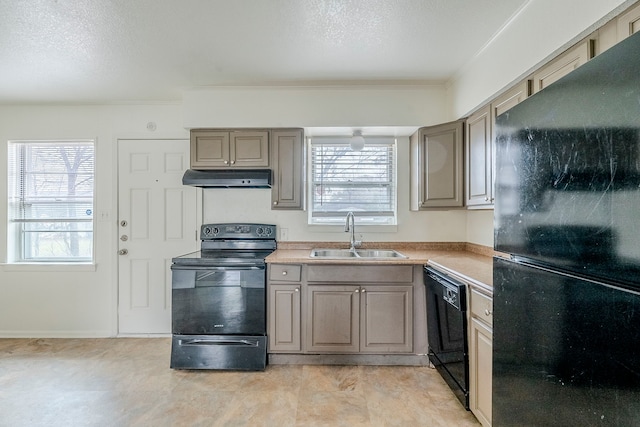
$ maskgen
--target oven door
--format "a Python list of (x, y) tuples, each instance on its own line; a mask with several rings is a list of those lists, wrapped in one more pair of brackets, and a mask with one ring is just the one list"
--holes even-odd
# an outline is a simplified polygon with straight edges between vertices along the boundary
[(173, 264), (172, 268), (172, 333), (186, 335), (204, 334), (209, 335), (266, 335), (266, 310), (265, 301), (266, 269), (265, 265), (237, 266), (197, 266)]

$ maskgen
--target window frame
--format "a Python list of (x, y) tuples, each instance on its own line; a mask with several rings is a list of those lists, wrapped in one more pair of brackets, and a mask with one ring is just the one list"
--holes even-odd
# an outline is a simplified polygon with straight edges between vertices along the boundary
[[(96, 217), (95, 213), (96, 197), (96, 138), (83, 139), (9, 140), (7, 144), (7, 189), (8, 193), (7, 212), (7, 265), (22, 265), (37, 264), (53, 266), (58, 265), (78, 265), (95, 264), (95, 239)], [(37, 197), (37, 194), (28, 194), (25, 190), (28, 174), (38, 175), (42, 170), (27, 170), (26, 161), (31, 154), (30, 147), (45, 146), (49, 143), (53, 147), (76, 146), (90, 148), (89, 159), (90, 167), (80, 168), (87, 160), (82, 160), (76, 173), (90, 180), (90, 186), (85, 185), (85, 194), (71, 194), (67, 192), (49, 193), (45, 199), (53, 213), (62, 208), (67, 210), (75, 208), (85, 209), (86, 214), (89, 218), (82, 218), (76, 215), (47, 218), (39, 222), (39, 218), (28, 218), (23, 212), (25, 206), (33, 205), (33, 200), (27, 200), (31, 197)], [(62, 237), (58, 236), (54, 241), (61, 241), (75, 233), (86, 239), (85, 249), (89, 254), (60, 256), (56, 254), (52, 256), (32, 254), (27, 254), (27, 242), (34, 231), (29, 229), (29, 225), (46, 223), (52, 226), (52, 231), (36, 229), (35, 233), (45, 232), (60, 233)], [(85, 228), (73, 230), (72, 223), (89, 225)], [(67, 177), (55, 182), (59, 184), (68, 182)], [(68, 168), (63, 174), (71, 173)], [(13, 151), (21, 150), (21, 154)]]
[[(354, 209), (355, 221), (359, 226), (375, 227), (380, 230), (390, 226), (397, 227), (398, 209), (398, 146), (397, 138), (390, 136), (367, 136), (365, 146), (387, 146), (390, 154), (390, 162), (386, 162), (386, 167), (391, 169), (389, 173), (391, 194), (389, 198), (389, 203), (392, 209), (385, 214), (380, 215), (380, 211), (371, 211)], [(314, 210), (316, 199), (316, 188), (318, 184), (314, 179), (315, 168), (314, 161), (314, 146), (324, 143), (328, 144), (349, 147), (350, 137), (340, 136), (318, 136), (307, 138), (307, 151), (308, 165), (307, 169), (308, 193), (307, 204), (308, 216), (307, 225), (313, 227), (318, 226), (322, 227), (339, 225), (344, 227), (344, 221), (349, 210), (341, 210), (318, 214), (317, 210)], [(372, 187), (381, 184), (371, 182)]]

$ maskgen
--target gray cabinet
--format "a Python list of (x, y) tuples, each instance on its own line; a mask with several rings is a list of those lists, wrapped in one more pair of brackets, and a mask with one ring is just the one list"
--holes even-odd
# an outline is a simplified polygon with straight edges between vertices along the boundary
[(640, 30), (640, 4), (634, 6), (622, 14), (617, 18), (618, 36), (618, 42), (632, 35)]
[(330, 284), (332, 285), (309, 285), (307, 296), (307, 340), (305, 348), (308, 352), (350, 353), (354, 352), (381, 354), (411, 352), (413, 348), (412, 307), (412, 286), (370, 285), (363, 286)]
[(310, 354), (395, 354), (412, 353), (414, 349), (414, 265), (360, 265), (268, 264), (268, 279), (267, 324), (270, 353)]
[(271, 284), (269, 288), (268, 297), (270, 304), (270, 310), (268, 310), (268, 325), (269, 347), (269, 352), (292, 352), (294, 353), (302, 351), (301, 340), (301, 284)]
[(491, 426), (492, 418), (492, 298), (472, 288), (470, 294), (469, 360), (470, 392), (470, 409), (483, 426), (487, 427)]
[(269, 352), (298, 353), (302, 351), (301, 318), (301, 265), (272, 264), (268, 266), (269, 273), (267, 323)]
[(192, 169), (241, 168), (264, 168), (269, 166), (269, 132), (265, 130), (213, 130), (199, 129), (191, 131), (191, 165)]
[(372, 265), (360, 266), (308, 265), (306, 278), (308, 283), (305, 295), (307, 313), (302, 315), (306, 320), (306, 331), (305, 352), (392, 354), (413, 352), (413, 266), (403, 265), (390, 265), (386, 266)]
[(413, 286), (388, 286), (376, 285), (361, 287), (360, 297), (361, 301), (361, 320), (360, 351), (364, 353), (396, 353), (411, 352), (413, 348), (413, 315), (412, 311), (413, 301)]
[(497, 117), (524, 100), (529, 96), (530, 88), (530, 80), (525, 80), (499, 96), (488, 105), (480, 109), (470, 116), (466, 122), (465, 143), (465, 183), (466, 205), (470, 208), (492, 208), (494, 203), (495, 157), (494, 149), (496, 137), (496, 121)]
[(457, 121), (436, 126), (420, 128), (410, 139), (411, 152), (410, 209), (414, 211), (432, 208), (439, 208), (462, 207), (464, 202), (463, 185), (463, 143), (464, 121)]
[(304, 141), (302, 129), (279, 129), (271, 131), (270, 149), (271, 153), (271, 166), (273, 171), (272, 198), (272, 209), (303, 209), (304, 205)]
[(491, 206), (493, 202), (492, 159), (491, 118), (491, 107), (488, 105), (473, 113), (466, 121), (465, 143), (466, 161), (465, 176), (466, 202), (467, 206)]
[(533, 75), (533, 84), (532, 88), (534, 94), (568, 74), (582, 65), (592, 58), (595, 52), (595, 42), (590, 38), (579, 43), (557, 57), (553, 60), (536, 71)]
[(307, 321), (307, 329), (305, 350), (309, 352), (349, 353), (359, 352), (360, 308), (360, 286), (346, 285), (308, 285), (306, 297)]

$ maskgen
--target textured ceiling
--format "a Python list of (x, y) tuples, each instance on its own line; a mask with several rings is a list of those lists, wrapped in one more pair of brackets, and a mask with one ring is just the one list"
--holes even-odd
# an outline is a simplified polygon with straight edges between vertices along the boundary
[(29, 0), (0, 0), (0, 103), (63, 102), (99, 102), (180, 100), (182, 89), (213, 85), (387, 83), (446, 81), (488, 43), (492, 37), (527, 0)]

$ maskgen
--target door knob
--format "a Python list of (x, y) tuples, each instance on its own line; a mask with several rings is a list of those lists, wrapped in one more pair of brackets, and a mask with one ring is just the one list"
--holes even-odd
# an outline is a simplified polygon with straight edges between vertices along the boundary
[(128, 250), (126, 249), (122, 249), (120, 250), (119, 251), (119, 255), (126, 255), (128, 254)]

